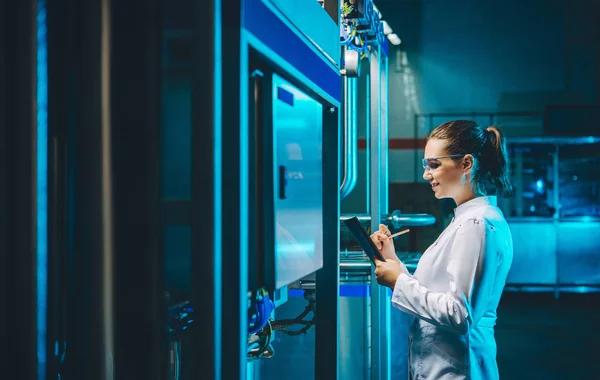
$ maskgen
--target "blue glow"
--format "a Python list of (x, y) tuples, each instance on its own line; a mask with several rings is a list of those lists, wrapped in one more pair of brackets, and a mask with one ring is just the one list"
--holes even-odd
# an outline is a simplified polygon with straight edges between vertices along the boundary
[(38, 380), (45, 380), (46, 368), (46, 334), (47, 326), (46, 322), (47, 302), (47, 147), (48, 133), (47, 116), (47, 82), (46, 7), (45, 0), (38, 0), (37, 25), (37, 171), (37, 294), (37, 348), (38, 370)]
[[(222, 148), (222, 108), (221, 93), (222, 71), (221, 66), (222, 62), (221, 9), (221, 1), (214, 1), (214, 39), (213, 43), (214, 49), (214, 55), (213, 96), (214, 102), (213, 107), (214, 122), (213, 126), (214, 138), (213, 149), (214, 169), (213, 173), (214, 179), (213, 185), (214, 203), (213, 209), (214, 217), (213, 223), (214, 229), (214, 242), (222, 242), (222, 189), (221, 185), (222, 181), (222, 168), (221, 164)], [(222, 328), (222, 290), (221, 286), (222, 282), (222, 247), (221, 243), (215, 243), (213, 247), (214, 251), (213, 274), (214, 272), (213, 286), (215, 287), (214, 294), (214, 322), (215, 330), (213, 338), (214, 343), (215, 367), (215, 378), (219, 380), (222, 376), (222, 344), (220, 336), (220, 332)], [(247, 328), (245, 319), (242, 323), (243, 328)], [(242, 320), (246, 313), (242, 313)]]
[(540, 194), (542, 194), (544, 192), (545, 188), (545, 184), (543, 180), (540, 179), (536, 181), (536, 191)]
[[(340, 297), (371, 297), (371, 286), (363, 284), (345, 284), (339, 286), (339, 291)], [(291, 299), (293, 297), (304, 298), (304, 290), (298, 289), (290, 289), (288, 295)]]

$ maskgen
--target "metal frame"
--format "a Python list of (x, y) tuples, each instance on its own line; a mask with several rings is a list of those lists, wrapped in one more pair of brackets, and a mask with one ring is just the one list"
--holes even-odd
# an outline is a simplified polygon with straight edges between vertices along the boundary
[(339, 318), (340, 302), (339, 296), (340, 234), (340, 173), (338, 165), (340, 158), (340, 115), (336, 109), (325, 107), (323, 117), (323, 178), (329, 178), (323, 184), (323, 236), (328, 238), (323, 238), (323, 268), (316, 272), (316, 292), (319, 304), (317, 311), (317, 323), (315, 327), (315, 380), (321, 380), (338, 379), (340, 372), (339, 354), (340, 344)]
[(268, 291), (274, 291), (276, 282), (275, 241), (275, 196), (277, 184), (279, 180), (275, 178), (274, 169), (274, 158), (273, 143), (274, 135), (272, 111), (273, 96), (272, 91), (272, 79), (273, 69), (254, 50), (250, 50), (248, 56), (248, 106), (248, 150), (250, 159), (247, 164), (248, 170), (248, 197), (250, 204), (248, 211), (248, 232), (249, 292), (254, 292), (264, 286)]
[(221, 228), (224, 234), (221, 240), (223, 255), (227, 256), (227, 265), (222, 267), (221, 275), (222, 285), (222, 322), (220, 355), (228, 361), (220, 368), (221, 378), (246, 380), (246, 352), (248, 272), (248, 224), (249, 212), (248, 195), (249, 177), (247, 161), (249, 145), (248, 110), (248, 82), (245, 74), (248, 70), (248, 47), (241, 43), (242, 13), (242, 0), (228, 0), (222, 2), (222, 12), (214, 12), (221, 16), (222, 34), (221, 65), (218, 69), (222, 85), (217, 107), (221, 124), (222, 136), (227, 136), (218, 148), (224, 153), (221, 157), (221, 182), (223, 197), (220, 204), (222, 215), (227, 215), (228, 219), (221, 218)]
[[(222, 359), (225, 355), (221, 348), (232, 349), (231, 345), (226, 346), (221, 343), (226, 342), (228, 337), (222, 338), (222, 327), (227, 325), (223, 318), (224, 295), (221, 288), (223, 278), (237, 277), (235, 272), (225, 277), (222, 272), (223, 252), (227, 252), (233, 262), (239, 260), (234, 256), (239, 250), (223, 244), (222, 189), (227, 189), (220, 180), (225, 165), (221, 166), (223, 147), (229, 153), (229, 148), (223, 146), (222, 111), (221, 83), (223, 69), (221, 62), (222, 39), (220, 33), (222, 26), (221, 11), (223, 2), (219, 0), (212, 0), (207, 2), (194, 2), (193, 18), (194, 22), (193, 39), (194, 56), (192, 94), (192, 212), (191, 216), (192, 230), (192, 301), (202, 317), (191, 332), (192, 338), (190, 359), (193, 363), (191, 377), (215, 380), (223, 378)], [(237, 187), (232, 187), (227, 201), (235, 201)], [(235, 101), (230, 111), (234, 114), (239, 109)], [(236, 367), (233, 358), (224, 367)], [(224, 240), (236, 240), (233, 234)], [(235, 139), (236, 133), (232, 133), (231, 137)], [(226, 88), (230, 96), (230, 87)], [(235, 12), (230, 12), (232, 18)], [(230, 50), (235, 49), (235, 43)]]

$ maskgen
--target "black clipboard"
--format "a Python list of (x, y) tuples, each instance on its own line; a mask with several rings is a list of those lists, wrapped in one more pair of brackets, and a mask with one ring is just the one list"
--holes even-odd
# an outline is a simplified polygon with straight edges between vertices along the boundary
[(374, 259), (381, 261), (386, 261), (377, 248), (373, 242), (365, 229), (361, 226), (360, 222), (357, 217), (353, 217), (343, 221), (353, 235), (361, 247), (373, 263), (374, 264)]

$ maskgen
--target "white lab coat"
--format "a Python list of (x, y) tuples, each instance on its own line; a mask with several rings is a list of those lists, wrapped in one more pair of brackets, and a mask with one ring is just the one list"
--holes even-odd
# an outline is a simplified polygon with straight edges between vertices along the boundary
[(511, 233), (502, 213), (495, 205), (496, 197), (478, 197), (457, 207), (452, 221), (439, 237), (424, 253), (412, 277), (406, 270), (399, 276), (392, 294), (392, 303), (395, 307), (416, 317), (411, 324), (409, 334), (409, 374), (412, 379), (499, 379), (496, 358), (496, 345), (494, 337), (494, 329), (497, 308), (513, 258), (513, 247)]

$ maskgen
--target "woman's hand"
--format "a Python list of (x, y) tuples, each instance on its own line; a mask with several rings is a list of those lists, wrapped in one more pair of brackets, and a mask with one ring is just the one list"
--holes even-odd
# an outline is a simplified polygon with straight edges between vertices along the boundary
[(375, 259), (376, 268), (375, 270), (375, 274), (378, 284), (388, 287), (393, 290), (395, 286), (396, 282), (398, 278), (402, 272), (401, 266), (401, 262), (398, 260), (388, 260), (384, 262)]
[(390, 235), (391, 237), (391, 233), (385, 225), (381, 224), (379, 226), (379, 231), (375, 232), (370, 236), (375, 245), (379, 251), (386, 260), (394, 260), (399, 261), (399, 260), (395, 252), (394, 244), (392, 239), (388, 239)]
[(393, 291), (397, 279), (402, 272), (402, 264), (395, 252), (394, 244), (392, 239), (389, 239), (391, 233), (385, 224), (379, 224), (379, 230), (371, 235), (371, 238), (375, 245), (386, 261), (385, 262), (375, 259), (376, 268), (375, 273), (378, 284), (391, 288)]

